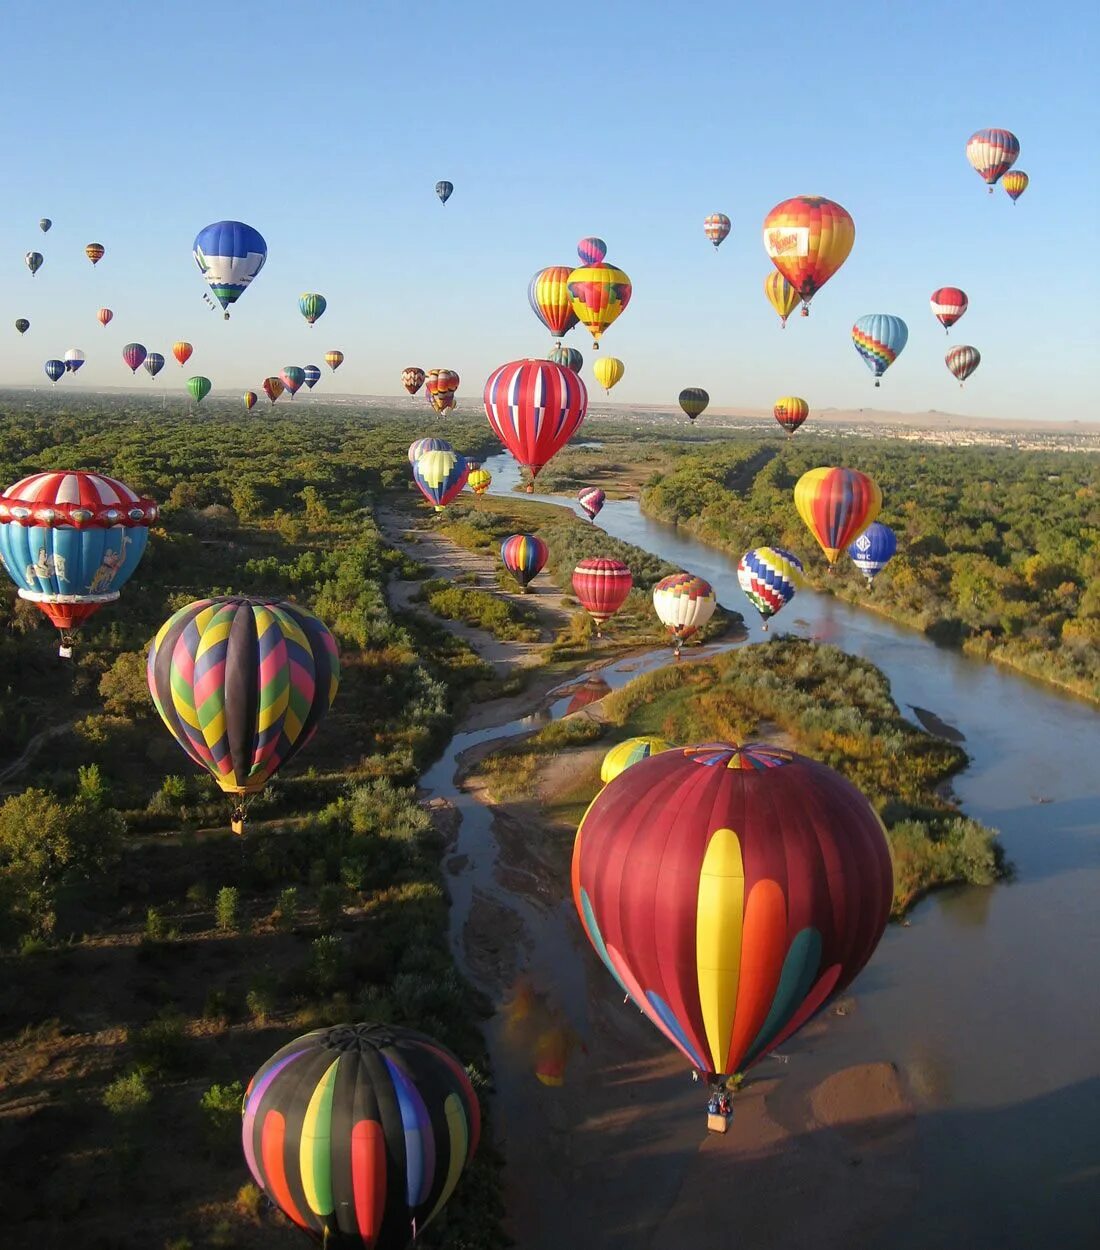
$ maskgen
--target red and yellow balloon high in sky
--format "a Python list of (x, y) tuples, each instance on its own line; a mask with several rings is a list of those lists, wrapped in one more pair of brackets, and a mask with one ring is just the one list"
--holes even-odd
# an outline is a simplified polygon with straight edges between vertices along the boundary
[(774, 266), (788, 281), (803, 302), (802, 316), (808, 315), (811, 299), (846, 260), (854, 244), (855, 230), (853, 219), (841, 205), (822, 197), (797, 196), (780, 203), (765, 218), (763, 233), (764, 247)]

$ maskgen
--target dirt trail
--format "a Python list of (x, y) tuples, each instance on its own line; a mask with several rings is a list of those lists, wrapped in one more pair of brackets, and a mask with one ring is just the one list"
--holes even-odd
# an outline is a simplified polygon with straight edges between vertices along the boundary
[(74, 721), (69, 721), (62, 724), (49, 727), (32, 736), (21, 755), (14, 761), (0, 769), (0, 785), (6, 784), (23, 770), (42, 746), (51, 739), (62, 736), (72, 728)]
[(727, 478), (726, 485), (729, 490), (742, 494), (750, 489), (756, 476), (778, 453), (778, 447), (764, 447)]

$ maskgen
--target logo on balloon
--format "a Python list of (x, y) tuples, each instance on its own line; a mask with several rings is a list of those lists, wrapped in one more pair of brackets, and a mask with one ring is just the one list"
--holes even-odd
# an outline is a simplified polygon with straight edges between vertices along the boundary
[(769, 258), (791, 256), (804, 257), (809, 254), (809, 227), (784, 227), (764, 231), (764, 245)]

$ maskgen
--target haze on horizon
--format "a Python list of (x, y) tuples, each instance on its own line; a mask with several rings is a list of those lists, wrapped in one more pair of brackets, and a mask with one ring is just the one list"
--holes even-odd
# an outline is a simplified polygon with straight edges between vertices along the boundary
[[(1080, 266), (1100, 242), (1093, 209), (1100, 177), (1080, 134), (1096, 116), (1097, 13), (1080, 3), (1039, 11), (1019, 3), (950, 5), (942, 0), (909, 11), (859, 1), (838, 18), (818, 2), (747, 14), (688, 4), (671, 23), (662, 4), (609, 2), (583, 14), (499, 3), (331, 4), (304, 25), (299, 5), (234, 2), (231, 37), (222, 34), (224, 6), (200, 0), (187, 11), (115, 7), (88, 23), (86, 7), (59, 0), (9, 16), (9, 47), (34, 50), (7, 65), (0, 128), (10, 157), (0, 232), (0, 366), (7, 384), (48, 386), (41, 364), (75, 346), (87, 352), (81, 385), (180, 392), (193, 372), (210, 377), (220, 398), (339, 346), (347, 360), (316, 392), (402, 395), (399, 372), (408, 363), (457, 369), (463, 407), (475, 402), (487, 374), (505, 359), (546, 354), (552, 339), (527, 307), (527, 280), (542, 265), (575, 263), (577, 238), (598, 233), (634, 282), (633, 302), (600, 346), (627, 364), (614, 402), (666, 405), (684, 385), (704, 385), (715, 408), (768, 408), (781, 393), (803, 394), (814, 408), (944, 411), (974, 417), (1096, 421), (1098, 312)], [(781, 329), (760, 288), (771, 267), (761, 244), (761, 221), (778, 201), (803, 192), (838, 199), (857, 222), (852, 256), (814, 301), (812, 314)], [(269, 262), (226, 322), (208, 310), (190, 248), (200, 227), (227, 216), (254, 224), (268, 240)], [(1015, 207), (999, 187), (991, 197), (963, 155), (967, 136), (986, 125), (1014, 130), (1031, 186)], [(904, 317), (909, 345), (877, 389), (848, 339), (854, 318), (877, 310)], [(927, 307), (931, 290), (950, 283), (969, 292), (969, 312), (947, 337)], [(158, 380), (128, 375), (119, 351), (133, 339), (170, 358)], [(983, 363), (962, 391), (942, 363), (946, 347), (963, 342), (980, 348)], [(296, 298), (307, 289), (325, 293), (330, 308), (312, 330), (299, 316)], [(716, 254), (702, 234), (708, 212), (729, 214), (734, 230)], [(582, 351), (591, 393), (592, 342), (579, 326), (565, 340)], [(183, 371), (169, 356), (175, 338), (191, 340), (196, 354)], [(26, 250), (41, 250), (47, 263), (33, 279), (22, 263)], [(94, 239), (108, 250), (94, 270), (82, 251)], [(433, 194), (440, 177), (456, 185), (446, 207)], [(107, 330), (94, 320), (100, 304), (116, 312)], [(33, 326), (20, 338), (10, 324), (23, 315)]]

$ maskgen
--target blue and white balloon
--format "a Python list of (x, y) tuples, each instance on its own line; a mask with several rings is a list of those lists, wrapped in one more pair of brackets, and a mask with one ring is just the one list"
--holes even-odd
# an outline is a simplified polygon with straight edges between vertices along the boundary
[[(263, 267), (267, 258), (267, 245), (262, 235), (252, 227), (239, 221), (220, 221), (207, 226), (195, 238), (193, 252), (197, 264), (214, 297), (225, 310), (238, 300)], [(224, 319), (230, 319), (226, 310)]]
[(881, 572), (896, 553), (897, 547), (896, 535), (890, 527), (876, 520), (849, 546), (848, 553), (854, 564), (865, 577), (870, 585), (877, 574)]

